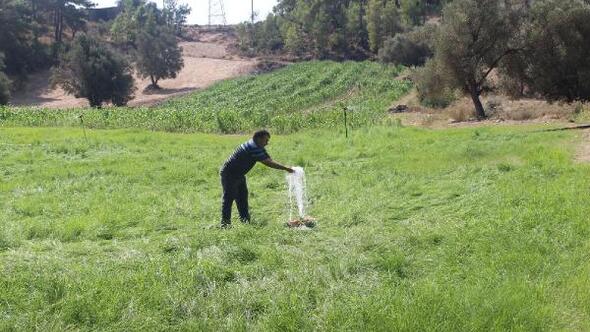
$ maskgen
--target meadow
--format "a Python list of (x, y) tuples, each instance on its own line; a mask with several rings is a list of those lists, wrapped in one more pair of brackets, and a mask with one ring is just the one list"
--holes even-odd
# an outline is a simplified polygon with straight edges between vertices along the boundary
[(40, 128), (4, 127), (0, 131), (0, 331), (110, 330), (114, 331), (157, 330), (236, 330), (439, 331), (510, 330), (529, 331), (590, 329), (590, 224), (590, 166), (572, 161), (577, 132), (547, 132), (533, 126), (433, 130), (402, 127), (393, 122), (355, 129), (347, 140), (341, 130), (311, 129), (272, 137), (268, 150), (276, 160), (305, 167), (312, 214), (319, 222), (312, 231), (291, 230), (282, 225), (287, 219), (285, 173), (258, 166), (249, 175), (253, 224), (245, 225), (235, 222), (230, 230), (218, 229), (220, 194), (218, 167), (235, 146), (248, 138), (244, 135), (182, 134), (137, 129), (84, 131), (79, 128)]
[[(546, 131), (540, 125), (445, 129), (437, 130), (404, 127), (385, 110), (412, 87), (410, 83), (396, 78), (403, 68), (364, 63), (311, 62), (293, 65), (272, 73), (221, 82), (211, 88), (155, 107), (52, 110), (0, 107), (0, 331), (89, 331), (302, 330), (359, 331), (590, 330), (590, 225), (590, 166), (572, 161), (580, 132)], [(306, 168), (310, 214), (318, 219), (317, 227), (306, 231), (285, 228), (288, 217), (285, 173), (258, 166), (248, 175), (253, 223), (220, 230), (220, 187), (218, 170), (222, 162), (252, 129), (268, 127), (273, 134), (268, 151), (277, 161)], [(342, 108), (348, 108), (349, 138), (344, 137)]]

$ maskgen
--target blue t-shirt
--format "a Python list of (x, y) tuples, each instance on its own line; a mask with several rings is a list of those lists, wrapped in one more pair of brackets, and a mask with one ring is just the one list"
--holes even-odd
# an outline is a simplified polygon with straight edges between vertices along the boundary
[(270, 157), (264, 148), (256, 145), (253, 139), (250, 140), (240, 145), (226, 161), (222, 166), (220, 172), (222, 175), (234, 177), (239, 177), (243, 176), (251, 170), (257, 161), (262, 161), (268, 159)]

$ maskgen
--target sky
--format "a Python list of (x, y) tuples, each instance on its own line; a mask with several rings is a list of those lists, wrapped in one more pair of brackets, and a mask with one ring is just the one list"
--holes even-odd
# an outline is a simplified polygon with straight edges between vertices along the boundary
[[(210, 0), (214, 3), (223, 2), (226, 18), (228, 24), (236, 24), (250, 19), (251, 5), (251, 0)], [(209, 0), (179, 0), (179, 3), (186, 3), (193, 9), (188, 19), (188, 24), (199, 24), (203, 25), (208, 23), (208, 12)], [(268, 13), (272, 11), (273, 6), (277, 5), (277, 0), (254, 0), (254, 10), (257, 15), (257, 20), (264, 19)], [(115, 0), (92, 0), (96, 3), (98, 8), (114, 6), (117, 1)], [(154, 1), (161, 7), (162, 0)], [(219, 23), (215, 21), (211, 23)]]

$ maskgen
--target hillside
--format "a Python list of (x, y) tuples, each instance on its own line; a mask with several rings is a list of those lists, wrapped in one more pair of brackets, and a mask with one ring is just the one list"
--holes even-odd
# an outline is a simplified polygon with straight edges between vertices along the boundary
[[(149, 78), (143, 79), (135, 76), (137, 90), (134, 98), (129, 104), (130, 106), (147, 105), (152, 105), (167, 99), (207, 87), (218, 81), (247, 74), (254, 69), (257, 60), (242, 58), (230, 51), (235, 37), (229, 33), (204, 31), (191, 34), (196, 41), (187, 41), (179, 43), (183, 50), (184, 67), (175, 79), (167, 79), (160, 82), (162, 90), (154, 91), (143, 91), (149, 84)], [(50, 70), (45, 70), (31, 75), (24, 89), (15, 92), (10, 104), (17, 106), (36, 106), (46, 108), (71, 108), (88, 106), (87, 100), (68, 95), (60, 88), (52, 89), (49, 84)]]

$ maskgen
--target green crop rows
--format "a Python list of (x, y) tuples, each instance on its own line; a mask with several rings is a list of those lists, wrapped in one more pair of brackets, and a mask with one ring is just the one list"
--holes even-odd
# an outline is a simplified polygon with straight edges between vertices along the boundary
[(305, 128), (330, 128), (342, 125), (342, 109), (346, 107), (352, 112), (352, 126), (360, 126), (380, 122), (387, 107), (410, 89), (411, 85), (407, 82), (395, 79), (401, 69), (369, 62), (352, 62), (338, 63), (327, 61), (295, 64), (281, 70), (268, 74), (223, 81), (206, 90), (181, 98), (172, 100), (156, 107), (52, 110), (28, 108), (0, 108), (0, 126), (82, 126), (82, 121), (87, 128), (138, 128), (178, 132), (206, 132), (229, 133), (247, 132), (263, 127), (271, 129), (276, 133), (289, 133)]

